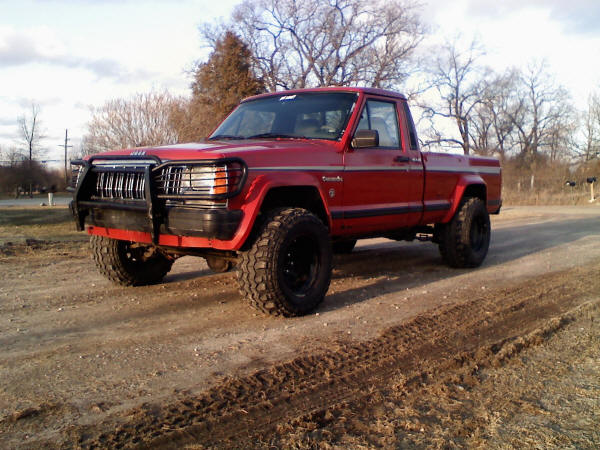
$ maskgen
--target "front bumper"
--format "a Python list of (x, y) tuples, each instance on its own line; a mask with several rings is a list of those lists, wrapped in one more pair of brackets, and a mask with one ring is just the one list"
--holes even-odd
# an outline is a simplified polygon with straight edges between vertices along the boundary
[[(177, 206), (173, 207), (167, 207), (159, 213), (154, 211), (159, 223), (155, 225), (148, 217), (147, 209), (143, 206), (127, 205), (95, 202), (89, 201), (80, 201), (78, 205), (79, 216), (83, 215), (83, 227), (90, 226), (146, 232), (157, 234), (153, 239), (156, 243), (159, 234), (169, 234), (178, 236), (201, 237), (212, 239), (227, 240), (231, 239), (235, 233), (241, 221), (243, 214), (241, 210), (209, 210)], [(71, 210), (75, 215), (74, 204), (71, 201)]]

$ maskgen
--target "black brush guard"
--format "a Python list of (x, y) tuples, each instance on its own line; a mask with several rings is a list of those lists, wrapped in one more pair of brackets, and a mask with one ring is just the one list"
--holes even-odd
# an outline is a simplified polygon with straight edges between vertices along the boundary
[[(153, 243), (158, 244), (159, 234), (212, 238), (223, 240), (230, 239), (237, 229), (242, 218), (242, 211), (223, 208), (209, 208), (179, 204), (171, 205), (168, 201), (199, 200), (217, 201), (229, 199), (240, 193), (247, 177), (247, 167), (243, 160), (236, 158), (226, 158), (214, 160), (181, 160), (162, 162), (158, 157), (150, 155), (140, 156), (107, 156), (101, 155), (85, 160), (72, 161), (72, 165), (81, 165), (74, 182), (73, 197), (70, 207), (76, 223), (77, 230), (83, 231), (86, 224), (110, 228), (150, 232)], [(183, 166), (211, 168), (217, 166), (231, 168), (236, 172), (235, 182), (227, 185), (227, 192), (217, 194), (204, 192), (174, 193), (172, 188), (167, 189), (161, 184), (166, 183), (164, 174), (169, 166), (179, 168)], [(118, 182), (112, 180), (110, 186), (118, 184), (113, 198), (99, 198), (97, 185), (100, 174), (108, 174), (119, 177)], [(93, 165), (95, 160), (131, 162), (130, 166)], [(100, 195), (112, 190), (102, 185)]]

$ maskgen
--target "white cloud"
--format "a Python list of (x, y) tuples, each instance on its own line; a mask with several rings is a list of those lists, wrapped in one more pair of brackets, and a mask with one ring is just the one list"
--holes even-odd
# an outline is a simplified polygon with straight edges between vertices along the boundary
[(147, 78), (153, 74), (144, 69), (130, 70), (114, 59), (106, 58), (92, 58), (71, 53), (67, 51), (66, 45), (59, 41), (52, 31), (46, 28), (18, 30), (5, 27), (0, 29), (0, 68), (6, 68), (36, 64), (42, 64), (73, 69), (81, 68), (90, 72), (98, 78), (112, 78), (121, 82), (129, 82), (139, 79)]
[(564, 85), (572, 94), (578, 108), (584, 108), (589, 94), (600, 89), (600, 27), (596, 26), (593, 31), (587, 32), (584, 26), (574, 24), (590, 21), (600, 22), (600, 1), (572, 0), (567, 4), (562, 0), (456, 0), (452, 2), (433, 0), (427, 4), (425, 14), (435, 25), (435, 34), (431, 41), (438, 42), (445, 36), (452, 36), (460, 32), (466, 40), (476, 36), (486, 49), (485, 62), (495, 69), (500, 71), (512, 67), (524, 68), (533, 60), (546, 60), (552, 73), (560, 84)]
[[(521, 10), (534, 8), (540, 10), (547, 11), (551, 18), (559, 22), (565, 27), (566, 32), (578, 34), (591, 34), (600, 35), (600, 3), (596, 0), (569, 0), (568, 2), (564, 0), (530, 0), (526, 1), (520, 0), (469, 0), (468, 7), (470, 11), (476, 15), (486, 16), (499, 19), (508, 14), (518, 14)], [(534, 21), (529, 27), (536, 28)], [(513, 30), (506, 30), (507, 34)]]

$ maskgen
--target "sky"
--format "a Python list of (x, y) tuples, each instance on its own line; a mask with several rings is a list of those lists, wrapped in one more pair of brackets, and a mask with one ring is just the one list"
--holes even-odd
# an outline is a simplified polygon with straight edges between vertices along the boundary
[[(207, 57), (209, 49), (202, 46), (198, 28), (201, 23), (227, 19), (238, 0), (0, 0), (0, 148), (19, 147), (17, 118), (30, 111), (32, 102), (40, 106), (40, 117), (45, 138), (42, 142), (48, 162), (62, 159), (65, 129), (69, 129), (70, 143), (76, 151), (93, 109), (114, 98), (128, 97), (141, 92), (166, 89), (174, 95), (189, 95), (190, 73), (194, 63)], [(588, 95), (600, 89), (600, 0), (422, 0), (422, 17), (432, 31), (422, 49), (460, 34), (467, 39), (478, 38), (486, 51), (483, 62), (500, 71), (511, 66), (523, 67), (533, 60), (546, 60), (557, 81), (569, 90), (577, 107), (585, 108)]]

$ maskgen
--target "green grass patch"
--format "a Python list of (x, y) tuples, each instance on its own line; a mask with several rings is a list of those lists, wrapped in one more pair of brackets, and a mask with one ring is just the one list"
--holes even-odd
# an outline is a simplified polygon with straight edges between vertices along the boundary
[(37, 225), (60, 224), (69, 222), (74, 224), (73, 217), (67, 207), (56, 206), (54, 207), (12, 207), (0, 208), (0, 226), (16, 226)]
[(19, 241), (30, 239), (49, 241), (87, 240), (87, 234), (75, 231), (75, 226), (73, 218), (68, 208), (61, 206), (54, 207), (10, 207), (0, 208), (0, 243)]

